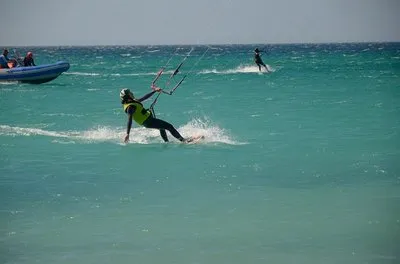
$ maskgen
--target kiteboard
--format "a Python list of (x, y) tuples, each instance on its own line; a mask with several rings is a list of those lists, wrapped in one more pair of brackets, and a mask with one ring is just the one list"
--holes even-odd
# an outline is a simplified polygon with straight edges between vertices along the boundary
[(185, 144), (194, 144), (198, 143), (205, 138), (203, 135), (199, 135), (197, 136), (193, 136), (186, 139)]

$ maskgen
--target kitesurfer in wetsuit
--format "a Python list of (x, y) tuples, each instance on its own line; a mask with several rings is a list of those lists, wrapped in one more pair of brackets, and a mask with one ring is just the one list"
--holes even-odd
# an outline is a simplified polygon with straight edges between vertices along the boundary
[(155, 92), (161, 92), (161, 89), (157, 87), (153, 87), (154, 91), (151, 92), (138, 99), (134, 97), (133, 93), (128, 89), (121, 90), (120, 94), (121, 102), (123, 105), (124, 111), (128, 114), (128, 118), (126, 135), (123, 142), (128, 143), (132, 124), (132, 120), (141, 125), (147, 128), (160, 129), (160, 134), (164, 141), (168, 143), (168, 138), (165, 130), (167, 130), (176, 138), (180, 141), (185, 143), (190, 141), (190, 139), (186, 139), (181, 136), (179, 132), (175, 129), (173, 125), (163, 120), (153, 117), (151, 111), (143, 107), (142, 101), (144, 101), (152, 96)]
[(262, 61), (259, 49), (257, 48), (253, 51), (255, 52), (254, 55), (254, 60), (258, 67), (259, 67), (259, 71), (261, 71), (261, 66), (264, 66), (267, 72), (269, 72), (268, 68), (267, 67), (263, 61)]

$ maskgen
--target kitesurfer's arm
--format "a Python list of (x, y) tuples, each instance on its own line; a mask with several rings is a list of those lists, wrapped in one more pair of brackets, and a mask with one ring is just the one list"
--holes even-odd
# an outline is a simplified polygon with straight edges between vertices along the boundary
[(126, 135), (124, 139), (124, 141), (126, 144), (129, 140), (130, 131), (132, 126), (133, 114), (135, 110), (133, 106), (129, 106), (127, 110), (128, 118), (127, 126)]
[(138, 99), (136, 100), (140, 102), (144, 101), (152, 96), (156, 91), (153, 91), (149, 93)]
[(154, 93), (159, 92), (161, 92), (162, 89), (158, 87), (154, 86), (152, 86), (153, 91), (145, 95), (141, 98), (137, 99), (137, 101), (141, 102), (146, 100), (151, 97)]

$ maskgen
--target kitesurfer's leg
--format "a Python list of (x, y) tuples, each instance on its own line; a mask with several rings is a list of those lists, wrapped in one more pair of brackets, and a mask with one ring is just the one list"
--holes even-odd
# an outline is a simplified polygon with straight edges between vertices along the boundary
[(259, 71), (261, 71), (261, 66), (262, 66), (267, 70), (265, 71), (269, 72), (268, 68), (264, 62), (263, 61), (259, 61), (258, 63), (257, 61), (257, 66), (259, 67)]
[(268, 68), (265, 63), (262, 63), (262, 64), (265, 68), (267, 72), (269, 72)]
[(168, 142), (169, 141), (166, 133), (165, 129), (160, 129), (160, 134), (164, 141), (164, 142)]
[(163, 120), (151, 117), (152, 118), (148, 118), (143, 124), (146, 128), (151, 128), (163, 130), (168, 130), (171, 134), (173, 136), (179, 140), (182, 141), (184, 141), (184, 139), (176, 129), (169, 123)]

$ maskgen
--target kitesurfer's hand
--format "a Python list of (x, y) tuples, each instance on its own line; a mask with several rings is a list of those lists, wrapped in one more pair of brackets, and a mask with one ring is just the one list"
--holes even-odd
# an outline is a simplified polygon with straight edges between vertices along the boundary
[(125, 138), (124, 139), (124, 143), (128, 143), (129, 141), (129, 134), (126, 134)]
[(162, 89), (154, 85), (152, 85), (152, 89), (157, 92), (161, 92), (162, 90)]

